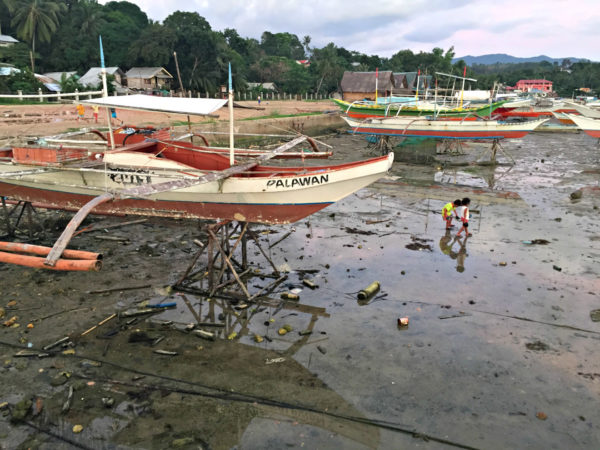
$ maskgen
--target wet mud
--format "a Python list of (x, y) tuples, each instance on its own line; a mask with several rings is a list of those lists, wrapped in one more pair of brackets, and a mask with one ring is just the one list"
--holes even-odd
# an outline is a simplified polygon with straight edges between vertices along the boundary
[[(291, 226), (254, 226), (258, 241), (279, 270), (288, 275), (269, 296), (250, 302), (198, 295), (170, 289), (190, 265), (199, 248), (193, 241), (206, 239), (205, 222), (155, 219), (111, 228), (137, 218), (91, 217), (84, 226), (94, 229), (75, 236), (70, 247), (104, 253), (104, 268), (98, 273), (63, 273), (0, 265), (1, 322), (17, 317), (10, 326), (1, 326), (0, 448), (209, 448), (216, 449), (287, 448), (599, 448), (600, 424), (597, 413), (600, 390), (600, 281), (600, 188), (597, 180), (600, 157), (595, 140), (583, 134), (539, 133), (505, 143), (497, 165), (456, 165), (458, 159), (473, 160), (485, 147), (463, 148), (464, 155), (435, 153), (428, 164), (396, 162), (387, 178)], [(446, 202), (467, 196), (471, 198), (471, 237), (456, 236), (458, 226), (446, 233), (440, 210)], [(374, 156), (376, 150), (360, 138), (340, 134), (325, 141), (334, 146), (333, 162)], [(41, 241), (50, 246), (70, 214), (40, 211), (40, 220), (55, 224)], [(259, 249), (247, 244), (252, 269), (268, 275), (274, 271)], [(255, 293), (274, 279), (257, 275), (247, 281), (246, 287)], [(378, 280), (380, 289), (359, 300), (358, 292)], [(281, 293), (295, 293), (299, 300), (281, 299)], [(136, 314), (157, 305), (169, 305), (141, 315)]]

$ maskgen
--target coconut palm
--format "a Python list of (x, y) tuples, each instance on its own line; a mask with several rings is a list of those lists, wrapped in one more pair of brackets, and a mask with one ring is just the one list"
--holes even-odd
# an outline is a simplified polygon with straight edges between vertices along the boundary
[(11, 25), (16, 28), (17, 36), (26, 41), (31, 42), (31, 52), (30, 52), (32, 72), (34, 72), (34, 59), (36, 40), (40, 42), (50, 42), (53, 33), (57, 30), (59, 19), (59, 13), (65, 10), (66, 6), (64, 2), (53, 1), (49, 0), (11, 0), (8, 5), (13, 16)]

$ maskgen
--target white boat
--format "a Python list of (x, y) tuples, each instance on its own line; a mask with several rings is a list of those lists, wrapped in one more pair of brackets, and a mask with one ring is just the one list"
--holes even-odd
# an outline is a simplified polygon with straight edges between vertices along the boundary
[[(222, 155), (207, 153), (188, 142), (168, 141), (153, 139), (108, 150), (95, 150), (81, 146), (34, 146), (10, 148), (0, 151), (0, 195), (64, 210), (78, 210), (97, 197), (104, 196), (106, 200), (95, 204), (91, 212), (103, 214), (129, 214), (210, 219), (224, 219), (272, 224), (295, 222), (372, 183), (385, 174), (393, 163), (393, 154), (377, 158), (338, 165), (281, 167), (261, 165), (308, 138), (301, 136), (271, 152), (262, 155), (244, 164), (230, 163), (230, 159)], [(223, 101), (200, 99), (173, 99), (143, 96), (100, 98), (86, 103), (119, 108), (181, 111), (185, 114), (208, 113), (221, 106)]]
[(588, 117), (580, 115), (569, 114), (565, 114), (568, 118), (576, 124), (578, 128), (579, 128), (589, 135), (596, 138), (600, 138), (600, 119)]
[(374, 118), (368, 118), (361, 121), (347, 116), (342, 117), (352, 129), (352, 133), (406, 137), (424, 137), (440, 139), (484, 139), (488, 140), (523, 137), (550, 119), (543, 119), (526, 122), (509, 123), (492, 120), (434, 120), (406, 117)]

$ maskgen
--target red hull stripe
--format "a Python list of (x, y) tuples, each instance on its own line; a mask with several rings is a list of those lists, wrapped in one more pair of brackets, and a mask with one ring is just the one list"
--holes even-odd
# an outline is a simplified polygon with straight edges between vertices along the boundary
[(377, 135), (386, 135), (406, 137), (424, 137), (444, 139), (491, 139), (518, 138), (526, 136), (530, 131), (504, 131), (500, 132), (496, 130), (492, 131), (470, 132), (446, 131), (437, 130), (435, 131), (409, 130), (384, 129), (364, 127), (349, 130), (350, 133)]
[[(157, 201), (142, 199), (125, 199), (106, 203), (98, 206), (91, 213), (96, 214), (120, 215), (124, 214), (157, 216), (179, 218), (226, 219), (262, 223), (291, 223), (302, 219), (332, 204), (332, 202), (318, 202), (307, 204), (242, 204)], [(78, 210), (94, 196), (53, 191), (13, 185), (0, 182), (0, 192), (5, 196), (19, 200), (43, 204), (51, 208), (73, 211)]]
[(586, 130), (584, 129), (583, 131), (590, 136), (598, 138), (600, 138), (600, 130)]

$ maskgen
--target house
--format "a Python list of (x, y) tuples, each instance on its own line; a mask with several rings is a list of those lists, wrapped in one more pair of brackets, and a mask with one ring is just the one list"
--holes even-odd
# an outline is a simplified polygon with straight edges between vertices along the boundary
[(368, 99), (374, 100), (376, 96), (377, 89), (377, 96), (383, 97), (391, 95), (395, 85), (395, 79), (392, 71), (379, 71), (376, 77), (376, 72), (358, 72), (346, 71), (343, 75), (340, 85), (343, 100), (351, 102), (359, 100)]
[(249, 90), (257, 89), (262, 91), (277, 92), (278, 90), (277, 86), (272, 82), (258, 83), (252, 82), (248, 82), (247, 85)]
[(547, 93), (552, 92), (553, 82), (548, 80), (542, 79), (533, 79), (529, 80), (519, 80), (516, 84), (515, 88), (524, 92), (538, 92)]
[(68, 72), (54, 72), (44, 73), (43, 76), (47, 77), (53, 80), (58, 83), (60, 83), (62, 79), (63, 73), (65, 77), (65, 79), (68, 79), (74, 75), (77, 77), (77, 75), (76, 71), (70, 71)]
[(127, 79), (127, 86), (131, 89), (143, 90), (160, 89), (170, 89), (171, 82), (174, 78), (167, 70), (161, 67), (133, 67), (125, 75)]
[(306, 59), (302, 59), (304, 60), (296, 60), (296, 63), (301, 65), (305, 67), (310, 67), (310, 60)]
[(14, 44), (19, 42), (19, 41), (12, 37), (7, 35), (4, 35), (0, 34), (0, 47), (8, 47), (14, 45)]
[[(92, 67), (78, 80), (80, 84), (84, 86), (89, 88), (100, 87), (101, 83), (101, 76), (102, 68), (98, 67)], [(123, 89), (126, 84), (126, 80), (125, 73), (118, 67), (107, 67), (106, 70), (107, 75), (114, 75), (114, 80), (113, 85), (118, 92)]]
[(17, 68), (10, 64), (4, 63), (0, 63), (0, 76), (8, 76), (22, 72)]
[(38, 74), (34, 74), (34, 76), (37, 80), (39, 82), (43, 84), (46, 88), (47, 89), (52, 92), (61, 92), (61, 87), (59, 83), (58, 83), (53, 79), (44, 75)]

